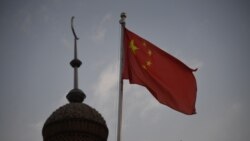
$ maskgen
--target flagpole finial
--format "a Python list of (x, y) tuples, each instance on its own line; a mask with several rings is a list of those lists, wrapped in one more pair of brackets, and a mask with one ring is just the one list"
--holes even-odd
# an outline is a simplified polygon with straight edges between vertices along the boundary
[(127, 17), (125, 12), (122, 12), (120, 16), (121, 17), (120, 22), (121, 25), (125, 25), (125, 21), (126, 17)]

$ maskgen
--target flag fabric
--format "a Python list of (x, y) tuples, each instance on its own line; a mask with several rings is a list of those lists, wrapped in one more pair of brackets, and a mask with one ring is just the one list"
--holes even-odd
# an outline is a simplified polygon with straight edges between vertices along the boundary
[(190, 68), (176, 58), (165, 52), (151, 43), (125, 28), (124, 29), (124, 42), (123, 49), (124, 57), (122, 75), (122, 79), (128, 79), (131, 84), (138, 84), (143, 86), (147, 88), (154, 97), (161, 103), (175, 110), (188, 115), (191, 115), (196, 113), (195, 105), (197, 88), (195, 78), (192, 71), (197, 71)]

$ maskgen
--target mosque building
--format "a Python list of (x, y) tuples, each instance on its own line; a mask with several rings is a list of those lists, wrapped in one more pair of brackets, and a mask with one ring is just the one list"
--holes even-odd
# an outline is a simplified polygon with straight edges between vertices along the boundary
[(74, 37), (74, 59), (69, 63), (74, 69), (74, 88), (68, 93), (66, 97), (69, 103), (66, 104), (60, 107), (51, 114), (46, 121), (43, 126), (42, 131), (43, 141), (107, 141), (109, 131), (105, 120), (100, 113), (93, 108), (83, 102), (86, 96), (82, 90), (78, 88), (78, 69), (82, 63), (77, 57), (77, 40), (79, 39), (76, 35), (73, 26), (73, 21), (74, 17), (72, 17), (71, 22), (71, 26)]

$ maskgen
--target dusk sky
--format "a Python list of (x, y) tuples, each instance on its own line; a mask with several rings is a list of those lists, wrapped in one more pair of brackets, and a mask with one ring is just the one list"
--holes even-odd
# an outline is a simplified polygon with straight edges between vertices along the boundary
[(119, 22), (121, 12), (127, 12), (126, 27), (182, 61), (191, 68), (199, 68), (195, 75), (198, 89), (196, 106), (197, 114), (190, 116), (175, 111), (166, 106), (159, 103), (144, 87), (137, 85), (130, 85), (126, 80), (124, 86), (124, 105), (122, 137), (122, 141), (248, 141), (250, 137), (250, 74), (250, 1), (245, 0), (124, 0), (27, 0), (0, 0), (0, 137), (1, 141), (43, 141), (41, 132), (44, 123), (51, 113), (61, 106), (67, 103), (66, 95), (73, 87), (73, 70), (69, 64), (73, 57), (73, 47), (74, 39), (70, 27), (70, 18), (75, 15), (74, 22), (76, 33), (80, 39), (78, 43), (78, 56), (84, 64), (79, 68), (79, 86), (87, 96), (84, 102), (93, 107), (102, 114), (106, 121), (109, 129), (108, 141), (116, 141), (119, 65), (120, 35), (120, 26)]

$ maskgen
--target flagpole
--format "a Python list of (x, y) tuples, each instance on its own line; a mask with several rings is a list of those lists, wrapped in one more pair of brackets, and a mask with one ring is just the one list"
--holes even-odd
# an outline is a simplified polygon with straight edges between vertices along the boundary
[(117, 141), (121, 141), (121, 137), (122, 121), (122, 111), (123, 107), (122, 109), (123, 103), (123, 84), (122, 75), (123, 67), (124, 57), (123, 52), (124, 46), (123, 48), (124, 44), (124, 33), (125, 23), (126, 13), (121, 13), (120, 17), (121, 17), (120, 21), (119, 21), (121, 25), (121, 38), (120, 55), (120, 66), (119, 83), (119, 93), (118, 110), (118, 117), (117, 134)]

